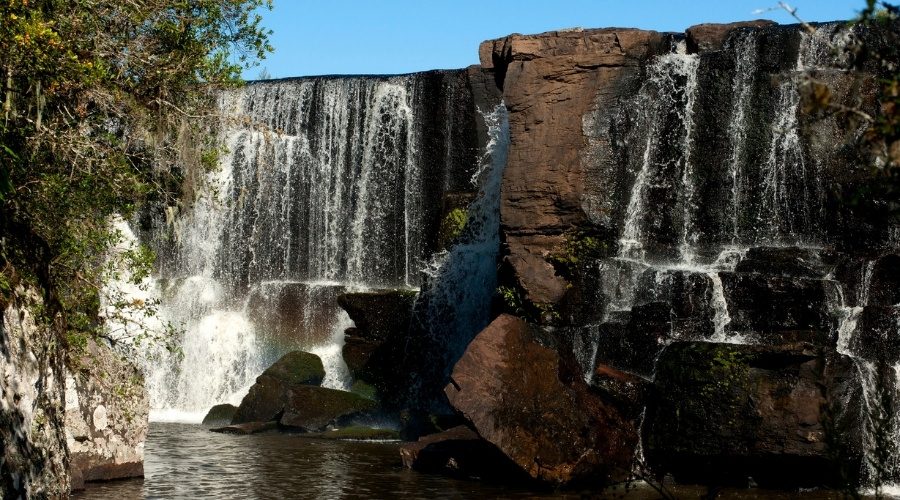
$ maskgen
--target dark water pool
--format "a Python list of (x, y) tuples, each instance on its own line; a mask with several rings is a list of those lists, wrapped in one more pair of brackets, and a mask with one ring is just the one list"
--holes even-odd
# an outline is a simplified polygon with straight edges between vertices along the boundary
[[(328, 499), (411, 498), (418, 499), (453, 498), (626, 498), (635, 500), (657, 498), (657, 494), (646, 488), (631, 491), (583, 492), (535, 492), (508, 486), (495, 485), (422, 474), (401, 468), (397, 443), (372, 443), (319, 440), (289, 435), (271, 434), (240, 436), (213, 433), (198, 425), (152, 423), (147, 441), (144, 479), (89, 484), (87, 490), (77, 495), (77, 499), (115, 500), (136, 498), (249, 499), (315, 498)], [(747, 490), (726, 492), (723, 498), (796, 498), (797, 494)], [(698, 498), (706, 490), (680, 486), (675, 492), (679, 498)], [(826, 498), (824, 491), (803, 497)]]

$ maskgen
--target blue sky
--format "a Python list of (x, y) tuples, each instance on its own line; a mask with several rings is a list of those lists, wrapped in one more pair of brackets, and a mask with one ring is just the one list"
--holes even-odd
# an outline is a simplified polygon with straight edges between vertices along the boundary
[[(245, 79), (256, 79), (263, 67), (275, 78), (329, 74), (391, 74), (445, 68), (461, 68), (478, 62), (477, 48), (481, 41), (514, 33), (536, 33), (563, 28), (633, 27), (663, 31), (682, 31), (693, 24), (767, 18), (783, 23), (794, 22), (784, 11), (754, 12), (778, 5), (775, 0), (435, 0), (274, 0), (274, 10), (263, 12), (265, 25), (274, 31), (271, 41), (276, 50), (258, 67), (245, 72)], [(851, 18), (864, 4), (864, 0), (794, 0), (787, 2), (798, 9), (798, 14), (806, 21), (825, 21)]]

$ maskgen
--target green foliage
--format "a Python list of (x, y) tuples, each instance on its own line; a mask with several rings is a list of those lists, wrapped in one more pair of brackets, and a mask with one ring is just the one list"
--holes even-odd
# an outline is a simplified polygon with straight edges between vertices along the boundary
[(581, 228), (577, 228), (564, 233), (564, 241), (561, 247), (555, 252), (548, 259), (559, 275), (569, 281), (575, 280), (581, 267), (586, 265), (590, 265), (599, 259), (608, 255), (609, 246), (597, 233)]
[[(61, 339), (80, 344), (84, 335), (98, 335), (103, 326), (99, 316), (102, 303), (133, 310), (122, 317), (136, 318), (156, 313), (153, 304), (126, 303), (121, 297), (105, 297), (102, 284), (112, 277), (110, 248), (122, 241), (109, 222), (115, 213), (127, 218), (146, 200), (175, 200), (186, 181), (185, 173), (211, 168), (222, 148), (203, 139), (214, 110), (213, 92), (218, 88), (240, 84), (240, 70), (253, 66), (271, 49), (257, 9), (271, 6), (271, 0), (143, 0), (138, 2), (111, 0), (5, 0), (0, 5), (0, 194), (0, 267), (14, 269), (26, 284), (43, 292), (45, 319), (56, 326)], [(114, 258), (131, 269), (129, 280), (138, 283), (152, 270), (153, 254), (145, 249), (134, 249)], [(201, 154), (187, 154), (189, 144), (196, 144)]]
[(453, 243), (465, 229), (468, 217), (468, 213), (464, 208), (456, 207), (449, 211), (444, 217), (441, 222), (438, 239), (440, 248), (446, 248)]
[(496, 291), (497, 294), (501, 299), (505, 307), (506, 312), (516, 315), (522, 316), (525, 312), (524, 305), (524, 301), (517, 287), (499, 286)]

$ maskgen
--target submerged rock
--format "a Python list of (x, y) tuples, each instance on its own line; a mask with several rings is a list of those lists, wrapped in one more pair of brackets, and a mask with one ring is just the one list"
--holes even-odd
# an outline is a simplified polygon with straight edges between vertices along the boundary
[(420, 438), (417, 442), (407, 443), (400, 448), (400, 453), (403, 464), (406, 468), (426, 473), (436, 473), (459, 477), (470, 477), (500, 479), (516, 479), (527, 478), (520, 468), (492, 444), (482, 439), (469, 427), (461, 425), (445, 431)]
[(343, 428), (314, 433), (303, 434), (304, 437), (318, 438), (322, 439), (335, 440), (368, 441), (395, 441), (400, 439), (399, 432), (393, 429), (379, 428), (374, 428), (362, 426), (351, 426)]
[[(852, 361), (838, 354), (828, 360), (811, 344), (786, 345), (775, 347), (694, 342), (681, 342), (670, 345), (662, 355), (657, 366), (655, 396), (648, 407), (644, 427), (644, 449), (651, 466), (659, 473), (673, 473), (679, 482), (693, 482), (744, 485), (750, 476), (761, 486), (792, 487), (831, 484), (838, 480), (840, 466), (851, 473), (859, 470), (861, 445), (858, 425), (857, 382)], [(850, 452), (838, 458), (829, 443), (840, 440)]]
[(503, 314), (496, 319), (473, 340), (453, 370), (450, 383), (445, 389), (451, 405), (472, 423), (479, 435), (495, 446), (533, 478), (553, 484), (561, 484), (583, 481), (606, 483), (624, 479), (629, 473), (638, 436), (633, 424), (615, 408), (592, 393), (580, 373), (568, 373), (558, 353), (535, 342), (531, 328), (524, 320)]
[(216, 426), (229, 424), (232, 420), (238, 408), (236, 406), (229, 404), (220, 404), (212, 407), (202, 421), (202, 425)]
[(248, 435), (278, 430), (278, 422), (270, 421), (268, 422), (250, 422), (239, 424), (235, 424), (217, 428), (210, 429), (211, 432), (230, 434)]

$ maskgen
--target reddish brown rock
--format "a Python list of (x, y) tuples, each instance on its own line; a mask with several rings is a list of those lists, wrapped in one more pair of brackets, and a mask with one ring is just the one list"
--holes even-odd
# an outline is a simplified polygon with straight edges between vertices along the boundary
[(406, 443), (399, 449), (404, 467), (426, 473), (437, 473), (454, 476), (489, 478), (520, 478), (524, 473), (493, 445), (482, 439), (469, 427), (461, 425), (442, 432), (422, 437), (416, 442)]
[(565, 373), (565, 365), (556, 352), (535, 342), (530, 326), (521, 319), (504, 314), (495, 320), (472, 341), (452, 372), (451, 382), (445, 389), (451, 405), (472, 423), (480, 436), (494, 445), (533, 478), (556, 485), (579, 481), (606, 482), (624, 479), (628, 474), (637, 440), (635, 427), (615, 409), (590, 392), (580, 373)]
[(731, 32), (739, 28), (758, 28), (772, 25), (777, 23), (767, 20), (757, 20), (724, 24), (709, 23), (696, 25), (691, 27), (686, 30), (687, 40), (687, 48), (689, 53), (695, 53), (721, 49)]
[[(644, 426), (644, 448), (648, 461), (659, 473), (673, 473), (678, 481), (744, 485), (750, 476), (761, 486), (780, 487), (815, 486), (834, 482), (842, 465), (849, 471), (858, 471), (861, 446), (859, 420), (859, 384), (853, 362), (844, 356), (825, 357), (814, 345), (802, 343), (773, 346), (723, 344), (697, 342), (682, 342), (669, 345), (657, 364), (655, 396), (648, 407)], [(829, 445), (837, 440), (847, 447), (848, 453), (838, 459)], [(840, 432), (829, 437), (828, 432)]]
[(565, 291), (566, 283), (544, 259), (563, 241), (562, 232), (587, 220), (582, 209), (585, 171), (582, 165), (582, 154), (587, 142), (583, 127), (583, 116), (595, 106), (604, 106), (626, 92), (621, 81), (639, 78), (639, 62), (659, 50), (664, 38), (657, 32), (623, 29), (561, 31), (528, 36), (514, 35), (483, 43), (479, 51), (483, 67), (493, 68), (503, 89), (503, 97), (509, 111), (510, 149), (502, 185), (501, 219), (509, 250), (507, 259), (528, 299), (535, 303), (552, 304), (560, 301)]

